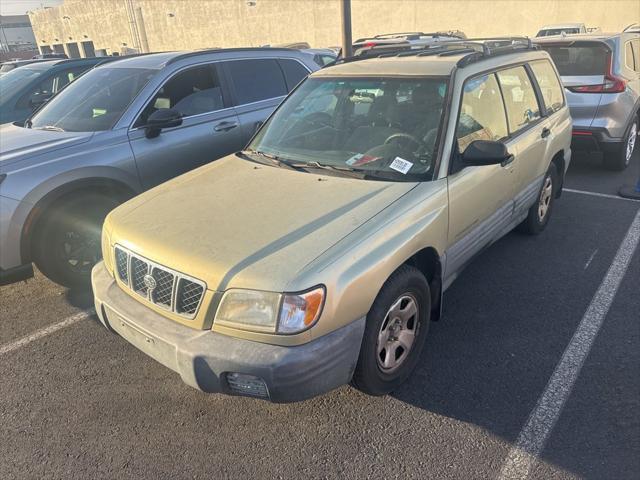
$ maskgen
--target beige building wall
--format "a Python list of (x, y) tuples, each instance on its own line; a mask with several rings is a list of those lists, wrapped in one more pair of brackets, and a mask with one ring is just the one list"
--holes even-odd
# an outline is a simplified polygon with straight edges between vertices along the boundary
[[(213, 47), (258, 46), (265, 44), (306, 41), (315, 47), (340, 45), (340, 0), (65, 0), (61, 6), (33, 11), (30, 16), (37, 42), (39, 46), (92, 40), (96, 49), (107, 49), (108, 53), (135, 46), (139, 43), (132, 31), (144, 29), (150, 51), (193, 49)], [(566, 22), (583, 22), (589, 27), (600, 27), (604, 31), (620, 31), (628, 24), (640, 21), (640, 0), (352, 0), (353, 38), (387, 32), (420, 30), (425, 31), (459, 29), (469, 36), (534, 35), (542, 25)], [(136, 23), (131, 13), (140, 7), (142, 20)]]

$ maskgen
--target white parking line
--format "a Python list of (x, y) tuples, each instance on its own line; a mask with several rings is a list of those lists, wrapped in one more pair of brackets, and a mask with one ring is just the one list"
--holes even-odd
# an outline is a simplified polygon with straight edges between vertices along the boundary
[(567, 192), (571, 193), (580, 194), (599, 197), (620, 200), (634, 202), (640, 202), (640, 200), (633, 199), (621, 197), (616, 195), (606, 194), (595, 192), (571, 189), (567, 188), (563, 188), (563, 192)]
[(599, 287), (545, 389), (530, 415), (515, 444), (509, 452), (499, 476), (499, 480), (514, 479), (526, 479), (545, 445), (547, 440), (557, 421), (601, 326), (608, 312), (634, 253), (640, 241), (640, 209), (634, 219), (608, 271)]
[(58, 323), (51, 325), (13, 342), (0, 346), (0, 356), (16, 350), (30, 343), (74, 324), (89, 317), (95, 313), (95, 311), (92, 307), (91, 309), (77, 313)]

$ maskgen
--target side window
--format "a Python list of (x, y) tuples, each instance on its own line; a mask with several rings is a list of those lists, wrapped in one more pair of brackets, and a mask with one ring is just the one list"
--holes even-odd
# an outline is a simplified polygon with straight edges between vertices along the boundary
[(462, 153), (473, 140), (499, 140), (508, 136), (507, 123), (504, 106), (498, 83), (494, 74), (490, 74), (468, 80), (463, 87), (463, 94), (456, 134), (460, 151)]
[(640, 72), (640, 39), (635, 39), (631, 41), (631, 42), (635, 63), (635, 70), (636, 72)]
[(240, 60), (230, 61), (227, 63), (237, 98), (237, 104), (241, 105), (286, 95), (287, 89), (282, 71), (278, 63), (275, 59), (253, 59), (249, 60)]
[(634, 58), (634, 54), (631, 41), (630, 41), (625, 44), (625, 63), (627, 67), (628, 68), (632, 70), (637, 70), (637, 68), (636, 63)]
[(302, 80), (308, 76), (309, 72), (301, 63), (295, 60), (287, 59), (280, 59), (279, 62), (285, 77), (287, 85), (287, 90), (290, 91), (298, 85)]
[(62, 71), (56, 75), (56, 79), (54, 82), (54, 93), (56, 93), (68, 84), (75, 80), (78, 77), (88, 68), (84, 67), (81, 67)]
[(134, 126), (145, 125), (148, 118), (155, 111), (169, 108), (177, 110), (184, 117), (216, 111), (224, 108), (223, 94), (216, 67), (212, 65), (204, 65), (186, 70), (172, 77), (163, 85), (144, 110)]
[(534, 88), (524, 67), (516, 67), (497, 72), (497, 76), (501, 87), (507, 112), (507, 113), (510, 134), (516, 133), (541, 117), (540, 111)]
[(530, 63), (530, 65), (541, 91), (545, 104), (547, 114), (551, 114), (561, 109), (564, 105), (563, 89), (553, 68), (549, 61), (543, 60)]

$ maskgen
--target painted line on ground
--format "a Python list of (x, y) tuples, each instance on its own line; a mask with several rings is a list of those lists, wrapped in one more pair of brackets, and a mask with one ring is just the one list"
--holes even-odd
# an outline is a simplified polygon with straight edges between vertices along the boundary
[(0, 346), (0, 356), (14, 351), (50, 334), (70, 326), (93, 315), (96, 310), (92, 308), (88, 310), (83, 311), (71, 316), (60, 322), (51, 325), (35, 332), (27, 336), (7, 344)]
[(591, 301), (581, 321), (539, 400), (531, 413), (516, 442), (509, 452), (498, 477), (499, 480), (526, 479), (543, 449), (549, 436), (555, 425), (605, 318), (612, 304), (618, 289), (625, 275), (631, 260), (640, 242), (640, 211), (639, 209), (603, 280)]
[(598, 197), (613, 199), (627, 201), (640, 203), (640, 200), (633, 199), (629, 198), (626, 198), (615, 195), (587, 191), (565, 188), (563, 188), (562, 192), (567, 192), (571, 193), (580, 194)]

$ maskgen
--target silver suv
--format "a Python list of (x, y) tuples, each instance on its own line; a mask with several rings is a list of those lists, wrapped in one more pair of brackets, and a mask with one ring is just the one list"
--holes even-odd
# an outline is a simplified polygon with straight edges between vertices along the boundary
[(119, 61), (91, 70), (59, 93), (21, 127), (9, 124), (0, 128), (0, 285), (33, 276), (32, 261), (50, 279), (69, 287), (88, 285), (91, 268), (100, 258), (100, 230), (104, 217), (112, 208), (141, 192), (194, 168), (243, 148), (256, 130), (287, 94), (306, 76), (319, 68), (311, 55), (288, 49), (235, 49), (191, 52), (157, 53)]
[(629, 165), (638, 134), (640, 95), (640, 35), (631, 31), (615, 34), (592, 34), (550, 37), (543, 39), (536, 39), (536, 43), (550, 54), (559, 70), (565, 89), (573, 120), (573, 134), (572, 149), (577, 150), (602, 151), (605, 167), (614, 170), (623, 170)]

